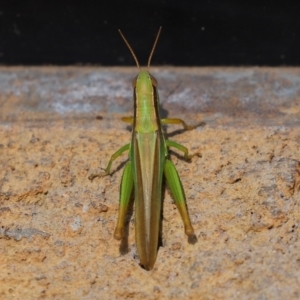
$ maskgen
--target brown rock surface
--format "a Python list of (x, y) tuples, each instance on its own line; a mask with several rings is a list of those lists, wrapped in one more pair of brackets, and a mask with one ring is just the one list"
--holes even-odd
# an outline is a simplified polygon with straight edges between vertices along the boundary
[(0, 299), (275, 299), (300, 299), (300, 149), (300, 68), (153, 68), (153, 75), (157, 77), (164, 114), (183, 118), (192, 124), (204, 120), (207, 125), (185, 133), (179, 126), (168, 127), (169, 138), (183, 144), (194, 153), (199, 151), (202, 157), (194, 157), (190, 163), (183, 160), (179, 153), (171, 156), (178, 170), (185, 190), (190, 215), (199, 241), (193, 245), (188, 243), (179, 214), (167, 189), (165, 193), (163, 213), (163, 246), (159, 250), (153, 271), (146, 271), (139, 267), (134, 238), (134, 214), (128, 225), (128, 248), (123, 240), (120, 255), (120, 243), (112, 238), (117, 216), (119, 185), (126, 154), (114, 162), (111, 176), (88, 181), (89, 175), (105, 167), (111, 154), (130, 140), (130, 132), (120, 120), (120, 116), (132, 114), (131, 79), (137, 74), (135, 69), (76, 67), (10, 68), (0, 67), (0, 263)]

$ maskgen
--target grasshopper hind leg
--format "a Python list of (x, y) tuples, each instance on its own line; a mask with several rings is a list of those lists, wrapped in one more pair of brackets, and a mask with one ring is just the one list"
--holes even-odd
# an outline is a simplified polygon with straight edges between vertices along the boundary
[(124, 226), (125, 220), (129, 205), (132, 192), (133, 188), (133, 176), (132, 163), (129, 161), (126, 165), (124, 169), (121, 182), (120, 193), (120, 199), (119, 210), (118, 219), (114, 234), (114, 238), (118, 240), (122, 239), (124, 235)]
[(194, 239), (195, 237), (194, 230), (191, 223), (186, 204), (185, 197), (181, 182), (176, 169), (173, 163), (168, 159), (166, 159), (164, 169), (164, 173), (166, 177), (168, 185), (170, 189), (176, 205), (179, 211), (183, 221), (185, 230), (185, 234), (189, 237), (189, 241)]

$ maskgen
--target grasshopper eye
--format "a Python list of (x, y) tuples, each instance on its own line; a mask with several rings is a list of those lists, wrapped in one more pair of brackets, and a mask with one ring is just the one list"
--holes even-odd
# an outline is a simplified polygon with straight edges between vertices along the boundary
[(152, 83), (154, 87), (157, 87), (157, 81), (151, 74), (150, 77)]
[(132, 84), (132, 88), (135, 88), (136, 87), (137, 77), (137, 76), (133, 79)]

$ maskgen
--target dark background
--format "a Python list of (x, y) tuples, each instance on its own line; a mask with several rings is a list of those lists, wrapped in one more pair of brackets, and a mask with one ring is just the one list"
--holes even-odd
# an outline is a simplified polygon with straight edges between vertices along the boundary
[(0, 1), (0, 65), (64, 65), (85, 64), (110, 66), (115, 65), (134, 65), (134, 61), (116, 29), (121, 28), (137, 55), (142, 65), (146, 64), (150, 50), (159, 26), (163, 26), (162, 33), (152, 61), (152, 65), (211, 66), (218, 65), (237, 66), (244, 65), (277, 66), (286, 65), (291, 66), (300, 65), (300, 1), (283, 0), (279, 1), (214, 0), (149, 1), (81, 1), (4, 0)]

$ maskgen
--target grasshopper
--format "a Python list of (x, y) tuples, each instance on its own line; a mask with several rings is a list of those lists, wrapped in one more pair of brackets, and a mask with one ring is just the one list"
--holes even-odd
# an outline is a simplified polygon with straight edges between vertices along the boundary
[(131, 142), (125, 145), (113, 154), (110, 159), (104, 173), (100, 175), (90, 175), (89, 180), (97, 176), (101, 177), (109, 174), (111, 167), (113, 161), (126, 151), (129, 151), (129, 160), (126, 164), (123, 172), (120, 189), (120, 199), (118, 219), (114, 234), (114, 238), (118, 240), (122, 239), (124, 235), (124, 225), (133, 189), (135, 192), (135, 230), (136, 244), (141, 266), (147, 270), (151, 270), (155, 263), (159, 245), (160, 226), (161, 218), (162, 189), (163, 173), (165, 176), (168, 184), (183, 221), (186, 235), (190, 238), (195, 238), (194, 232), (186, 206), (185, 197), (181, 182), (175, 167), (169, 158), (168, 149), (170, 146), (176, 148), (184, 153), (184, 159), (190, 159), (193, 155), (189, 155), (187, 148), (173, 141), (165, 139), (161, 125), (170, 124), (181, 124), (185, 130), (190, 130), (204, 124), (202, 122), (195, 126), (189, 126), (183, 120), (175, 118), (161, 119), (159, 113), (160, 104), (157, 89), (157, 81), (149, 72), (150, 62), (161, 31), (161, 26), (160, 28), (149, 56), (147, 70), (141, 70), (137, 57), (126, 39), (119, 29), (120, 34), (131, 53), (139, 70), (137, 77), (133, 81), (134, 117), (123, 117), (122, 121), (127, 122), (133, 126)]

